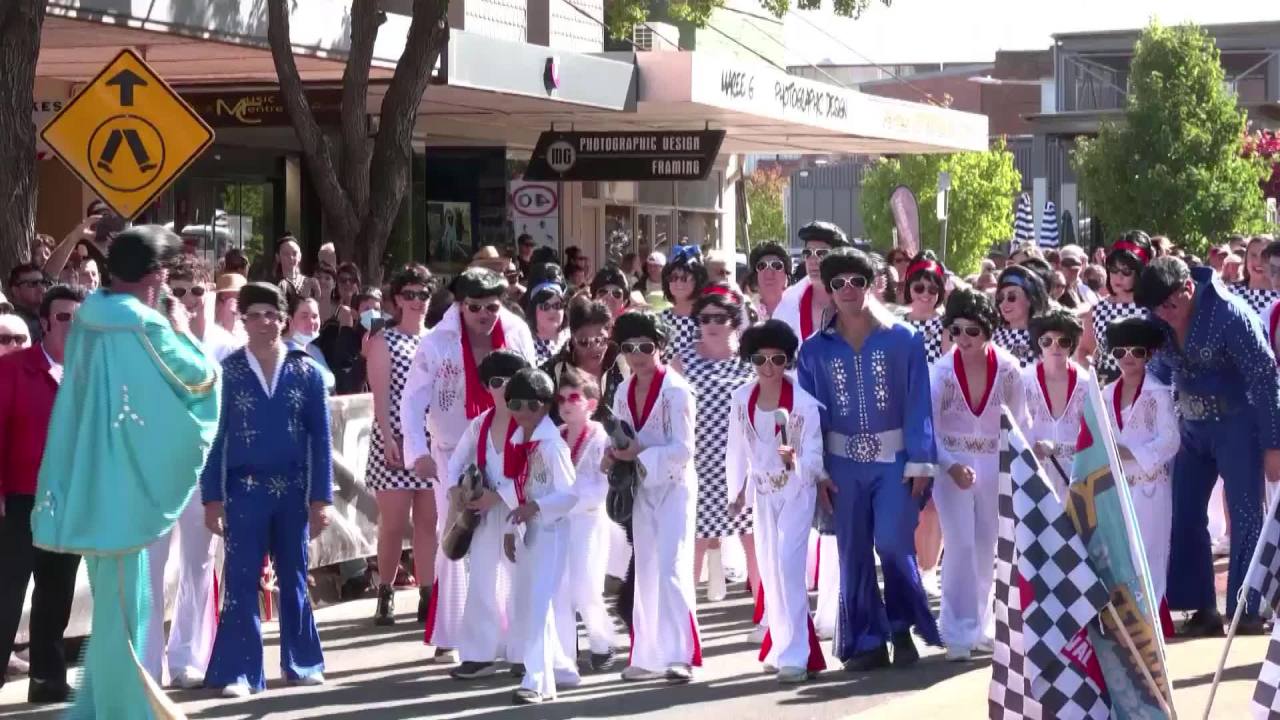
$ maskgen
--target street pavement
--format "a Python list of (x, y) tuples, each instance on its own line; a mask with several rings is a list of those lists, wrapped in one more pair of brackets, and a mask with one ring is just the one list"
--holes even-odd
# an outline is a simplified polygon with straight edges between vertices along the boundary
[[(362, 720), (412, 718), (536, 718), (546, 720), (577, 718), (710, 718), (716, 720), (794, 720), (856, 717), (861, 719), (960, 720), (985, 718), (989, 662), (946, 663), (938, 650), (922, 648), (923, 660), (912, 669), (848, 675), (829, 657), (830, 670), (806, 685), (783, 687), (760, 671), (755, 645), (748, 642), (752, 604), (744, 592), (731, 593), (725, 602), (699, 604), (705, 662), (690, 685), (670, 685), (664, 682), (623, 683), (616, 672), (584, 676), (580, 687), (563, 691), (556, 702), (534, 707), (513, 707), (509, 702), (517, 681), (505, 673), (482, 681), (460, 682), (448, 678), (449, 667), (427, 664), (428, 650), (421, 642), (421, 626), (413, 623), (416, 591), (398, 594), (399, 623), (389, 629), (372, 626), (373, 600), (362, 600), (323, 607), (316, 612), (328, 667), (326, 686), (314, 688), (289, 687), (274, 679), (265, 693), (245, 700), (224, 700), (211, 691), (172, 691), (190, 718)], [(1172, 642), (1168, 662), (1174, 680), (1176, 709), (1183, 718), (1200, 718), (1222, 646), (1222, 639)], [(1236, 720), (1249, 717), (1248, 703), (1266, 646), (1266, 637), (1237, 638), (1211, 717)], [(39, 719), (61, 717), (62, 709), (26, 705), (26, 678), (18, 678), (0, 689), (0, 718)], [(278, 678), (277, 627), (267, 623), (267, 658), (268, 677)]]

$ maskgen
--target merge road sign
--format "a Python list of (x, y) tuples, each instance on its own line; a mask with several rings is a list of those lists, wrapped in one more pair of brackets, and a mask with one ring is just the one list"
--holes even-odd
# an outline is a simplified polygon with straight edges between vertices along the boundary
[(214, 141), (214, 131), (135, 52), (125, 48), (45, 126), (40, 137), (82, 181), (89, 185), (109, 206), (125, 219), (133, 219)]

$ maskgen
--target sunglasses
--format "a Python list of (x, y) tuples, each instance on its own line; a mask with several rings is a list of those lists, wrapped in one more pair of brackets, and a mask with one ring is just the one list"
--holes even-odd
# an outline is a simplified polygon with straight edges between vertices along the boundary
[(608, 343), (608, 339), (603, 337), (593, 336), (594, 337), (579, 338), (575, 338), (574, 342), (578, 347), (583, 348), (604, 346)]
[(19, 345), (17, 346), (25, 345), (28, 340), (28, 336), (19, 334), (0, 334), (0, 346)]
[(486, 311), (492, 314), (497, 314), (501, 307), (500, 303), (493, 303), (485, 304), (473, 303), (467, 302), (466, 306), (469, 311), (474, 314), (478, 314), (482, 311)]
[(624, 342), (619, 345), (623, 354), (636, 354), (649, 355), (653, 354), (656, 349), (656, 343), (652, 342), (641, 342), (637, 343), (629, 342)]
[(673, 272), (669, 275), (668, 279), (670, 283), (678, 283), (693, 282), (693, 275), (686, 272)]
[(725, 325), (729, 323), (731, 319), (727, 314), (713, 313), (711, 314), (700, 314), (698, 317), (698, 322), (702, 325)]
[(171, 292), (173, 296), (180, 299), (184, 297), (189, 291), (192, 296), (197, 298), (202, 297), (206, 291), (204, 287), (196, 285), (189, 288), (177, 287), (171, 288)]
[(1127, 356), (1131, 356), (1139, 360), (1145, 360), (1149, 355), (1149, 350), (1144, 347), (1117, 347), (1111, 349), (1110, 353), (1113, 358), (1117, 360), (1123, 359)]
[(557, 395), (557, 402), (560, 404), (571, 404), (583, 400), (583, 394), (576, 392), (574, 392), (567, 395)]
[(1020, 301), (1023, 297), (1018, 293), (1014, 292), (1000, 293), (998, 300), (1001, 303), (1015, 303)]
[(782, 353), (770, 354), (757, 353), (750, 355), (749, 360), (755, 367), (762, 367), (767, 363), (771, 363), (777, 367), (783, 367), (787, 364), (788, 360), (786, 355)]
[(925, 282), (915, 283), (910, 286), (911, 292), (914, 295), (938, 295), (938, 288), (931, 283)]
[(489, 389), (496, 390), (504, 388), (508, 382), (510, 378), (499, 376), (489, 378), (486, 384)]
[(61, 312), (53, 314), (53, 319), (61, 323), (67, 323), (71, 321), (73, 316), (72, 312)]
[(611, 297), (617, 300), (621, 300), (625, 298), (626, 294), (622, 289), (616, 288), (600, 288), (595, 294), (596, 299), (602, 299), (606, 297)]
[(949, 333), (953, 339), (958, 338), (963, 334), (973, 338), (977, 338), (983, 334), (983, 329), (977, 326), (966, 326), (952, 325), (949, 329)]
[(563, 303), (559, 301), (555, 301), (551, 302), (538, 303), (538, 309), (544, 312), (554, 312), (561, 311), (564, 307)]
[(812, 257), (816, 257), (821, 260), (831, 253), (831, 249), (814, 249), (806, 248), (801, 251), (801, 257), (807, 259)]
[(868, 286), (869, 282), (867, 278), (860, 276), (853, 276), (849, 277), (837, 277), (832, 279), (828, 284), (829, 289), (834, 292), (840, 291), (848, 286), (859, 289), (864, 289)]
[(1048, 349), (1052, 347), (1056, 344), (1060, 349), (1069, 350), (1073, 347), (1072, 339), (1065, 337), (1052, 338), (1045, 336), (1039, 338), (1038, 344), (1041, 348)]
[(527, 407), (528, 411), (533, 412), (537, 412), (542, 409), (545, 405), (543, 401), (535, 399), (522, 400), (518, 399), (507, 400), (506, 406), (511, 412), (518, 412)]
[(431, 295), (432, 294), (424, 290), (420, 291), (404, 290), (399, 293), (399, 297), (407, 301), (428, 301)]
[(279, 322), (284, 319), (284, 315), (276, 311), (251, 311), (243, 314), (242, 317), (245, 321), (255, 321), (266, 320), (272, 322)]
[(1126, 277), (1132, 277), (1135, 275), (1135, 271), (1129, 267), (1115, 266), (1107, 267), (1108, 274), (1117, 274)]
[(767, 261), (761, 261), (756, 264), (755, 268), (757, 272), (763, 272), (766, 270), (771, 270), (781, 272), (785, 271), (786, 268), (784, 263), (779, 260), (769, 260)]

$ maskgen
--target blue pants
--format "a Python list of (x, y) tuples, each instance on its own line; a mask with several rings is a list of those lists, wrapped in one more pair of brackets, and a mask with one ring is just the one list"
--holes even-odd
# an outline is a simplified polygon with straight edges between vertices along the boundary
[(84, 673), (80, 689), (75, 693), (75, 703), (66, 716), (74, 719), (115, 718), (122, 720), (155, 718), (154, 701), (159, 690), (149, 683), (139, 659), (151, 606), (147, 583), (148, 576), (146, 550), (119, 555), (85, 556), (93, 600), (93, 618), (92, 631), (84, 656)]
[[(828, 455), (825, 462), (837, 489), (834, 501), (836, 532), (841, 562), (840, 593), (836, 656), (843, 661), (885, 645), (894, 634), (914, 629), (930, 645), (941, 645), (941, 640), (921, 583), (914, 548), (914, 533), (918, 518), (917, 504), (903, 478), (904, 463), (859, 463)], [(880, 559), (885, 585), (883, 602), (879, 592), (873, 549)]]
[[(1239, 414), (1220, 422), (1182, 422), (1181, 447), (1174, 461), (1172, 527), (1167, 598), (1171, 610), (1198, 610), (1216, 607), (1213, 562), (1208, 527), (1207, 508), (1217, 477), (1222, 476), (1231, 527), (1231, 546), (1226, 607), (1228, 614), (1235, 613), (1236, 600), (1259, 536), (1263, 519), (1263, 485), (1262, 450), (1252, 418)], [(1257, 592), (1249, 592), (1245, 612), (1256, 615), (1260, 598)]]
[(205, 685), (216, 689), (244, 680), (254, 690), (263, 690), (265, 679), (258, 595), (263, 557), (270, 553), (274, 564), (279, 590), (280, 645), (282, 676), (291, 681), (323, 671), (323, 658), (307, 592), (307, 555), (309, 520), (305, 481), (300, 477), (255, 475), (250, 478), (229, 478), (226, 491), (226, 543), (224, 600)]

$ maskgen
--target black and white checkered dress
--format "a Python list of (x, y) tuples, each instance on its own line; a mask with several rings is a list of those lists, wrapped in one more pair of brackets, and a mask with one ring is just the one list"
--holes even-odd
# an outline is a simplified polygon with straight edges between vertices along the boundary
[(695, 464), (698, 479), (696, 537), (702, 539), (723, 537), (753, 532), (750, 512), (733, 517), (730, 511), (725, 468), (731, 395), (738, 388), (754, 377), (751, 367), (736, 357), (723, 360), (707, 360), (691, 348), (679, 356), (686, 377), (697, 396)]
[(667, 360), (671, 357), (682, 357), (691, 350), (700, 335), (696, 318), (691, 315), (687, 316), (682, 316), (675, 314), (673, 307), (661, 312), (661, 319), (667, 324), (670, 337), (667, 347), (668, 356), (663, 360)]
[(567, 337), (567, 333), (563, 332), (556, 337), (546, 341), (535, 334), (533, 339), (536, 353), (536, 359), (535, 366), (540, 367), (558, 353), (566, 341)]
[(1019, 329), (1003, 326), (995, 329), (992, 340), (995, 345), (1001, 347), (1018, 359), (1023, 369), (1035, 363), (1035, 356), (1031, 344), (1030, 333), (1028, 329)]
[(1271, 307), (1280, 297), (1280, 292), (1268, 289), (1252, 289), (1243, 283), (1231, 286), (1232, 291), (1239, 297), (1245, 301), (1258, 317), (1266, 321), (1267, 315)]
[(1148, 311), (1135, 303), (1120, 303), (1104, 298), (1092, 308), (1092, 320), (1096, 343), (1095, 363), (1100, 377), (1104, 382), (1108, 382), (1119, 375), (1119, 369), (1116, 360), (1112, 358), (1106, 340), (1106, 328), (1114, 321), (1130, 317), (1148, 317)]
[(912, 319), (908, 316), (904, 317), (906, 321), (922, 333), (926, 349), (928, 363), (932, 365), (942, 354), (943, 334), (942, 317), (935, 315), (923, 320)]
[[(422, 337), (407, 334), (396, 328), (389, 328), (383, 331), (390, 357), (390, 373), (388, 393), (389, 419), (393, 433), (399, 437), (401, 431), (399, 412), (401, 397), (408, 374)], [(385, 440), (382, 436), (379, 424), (376, 420), (373, 424), (366, 475), (366, 485), (372, 490), (424, 490), (432, 487), (431, 481), (421, 479), (410, 469), (395, 469), (388, 467), (385, 461)]]

